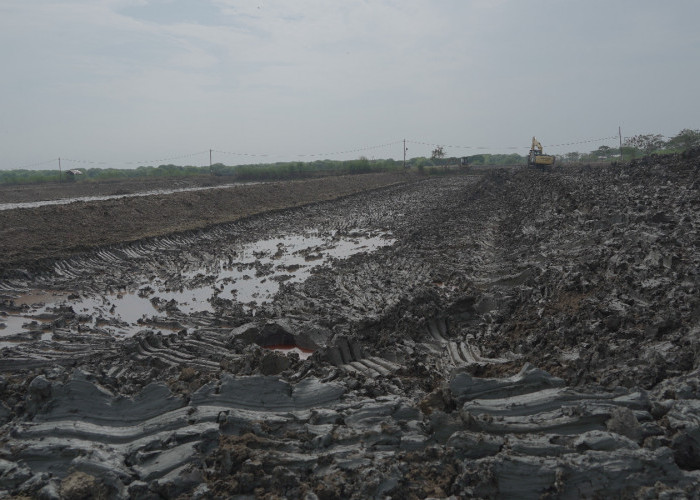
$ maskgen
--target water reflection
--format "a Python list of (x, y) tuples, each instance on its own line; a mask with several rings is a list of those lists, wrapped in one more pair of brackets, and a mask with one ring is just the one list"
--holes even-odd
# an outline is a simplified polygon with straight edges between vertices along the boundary
[[(50, 322), (61, 317), (60, 313), (68, 308), (74, 313), (78, 323), (87, 329), (96, 329), (117, 336), (130, 336), (146, 328), (168, 334), (177, 329), (172, 318), (204, 312), (215, 313), (226, 309), (227, 305), (240, 304), (247, 312), (253, 312), (263, 304), (272, 300), (282, 283), (299, 283), (304, 281), (320, 266), (327, 265), (334, 259), (343, 259), (361, 252), (371, 252), (395, 242), (389, 234), (377, 232), (368, 234), (359, 232), (348, 235), (331, 232), (301, 235), (291, 234), (263, 240), (229, 249), (212, 264), (191, 267), (185, 273), (176, 273), (166, 278), (143, 278), (127, 289), (98, 296), (35, 290), (13, 300), (16, 306), (21, 306), (21, 313), (6, 311), (0, 317), (0, 340), (27, 341), (26, 333), (37, 330), (37, 322), (44, 321), (42, 332), (57, 327)], [(44, 334), (42, 338), (46, 340), (51, 337)]]

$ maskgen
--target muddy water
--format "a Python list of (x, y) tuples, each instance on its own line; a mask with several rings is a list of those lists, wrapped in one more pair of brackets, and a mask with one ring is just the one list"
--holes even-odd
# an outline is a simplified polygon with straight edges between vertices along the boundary
[(145, 276), (137, 276), (131, 286), (118, 292), (95, 294), (33, 290), (13, 298), (14, 310), (0, 312), (0, 347), (31, 340), (51, 340), (54, 329), (63, 326), (55, 321), (60, 315), (56, 312), (69, 310), (74, 313), (85, 330), (97, 330), (118, 337), (129, 337), (146, 328), (168, 335), (179, 329), (176, 323), (170, 320), (174, 317), (215, 311), (214, 302), (223, 300), (241, 304), (245, 311), (254, 314), (257, 308), (269, 301), (279, 292), (281, 283), (298, 283), (304, 281), (318, 268), (336, 259), (344, 259), (361, 252), (370, 252), (394, 242), (390, 235), (378, 232), (366, 234), (359, 232), (341, 236), (335, 232), (317, 233), (289, 234), (227, 249), (211, 263), (190, 266), (175, 279)]

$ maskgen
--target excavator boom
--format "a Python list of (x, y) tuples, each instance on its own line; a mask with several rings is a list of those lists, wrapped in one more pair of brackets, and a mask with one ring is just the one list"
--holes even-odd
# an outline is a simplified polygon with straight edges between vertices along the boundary
[(543, 148), (540, 142), (536, 140), (537, 139), (533, 136), (532, 140), (532, 144), (531, 149), (533, 150), (537, 150), (541, 153), (543, 150)]

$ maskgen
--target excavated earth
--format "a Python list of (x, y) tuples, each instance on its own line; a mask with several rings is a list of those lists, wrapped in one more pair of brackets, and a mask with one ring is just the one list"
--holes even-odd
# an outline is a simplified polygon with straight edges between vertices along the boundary
[[(258, 214), (231, 222), (205, 221), (192, 230), (112, 242), (80, 252), (75, 245), (47, 260), (7, 259), (0, 285), (0, 423), (0, 495), (46, 498), (268, 498), (584, 497), (697, 498), (700, 476), (700, 150), (680, 156), (651, 157), (619, 166), (539, 171), (520, 170), (404, 179), (335, 199)], [(166, 198), (153, 198), (160, 206), (170, 207)]]

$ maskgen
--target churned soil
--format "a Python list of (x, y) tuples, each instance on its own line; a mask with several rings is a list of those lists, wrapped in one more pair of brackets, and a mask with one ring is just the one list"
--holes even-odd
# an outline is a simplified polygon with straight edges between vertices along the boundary
[(8, 211), (0, 230), (17, 238), (2, 249), (5, 274), (0, 281), (0, 497), (82, 498), (85, 492), (120, 498), (697, 498), (700, 465), (700, 150), (680, 155), (651, 157), (616, 166), (559, 168), (544, 172), (524, 168), (427, 176), (377, 175), (270, 184)]

